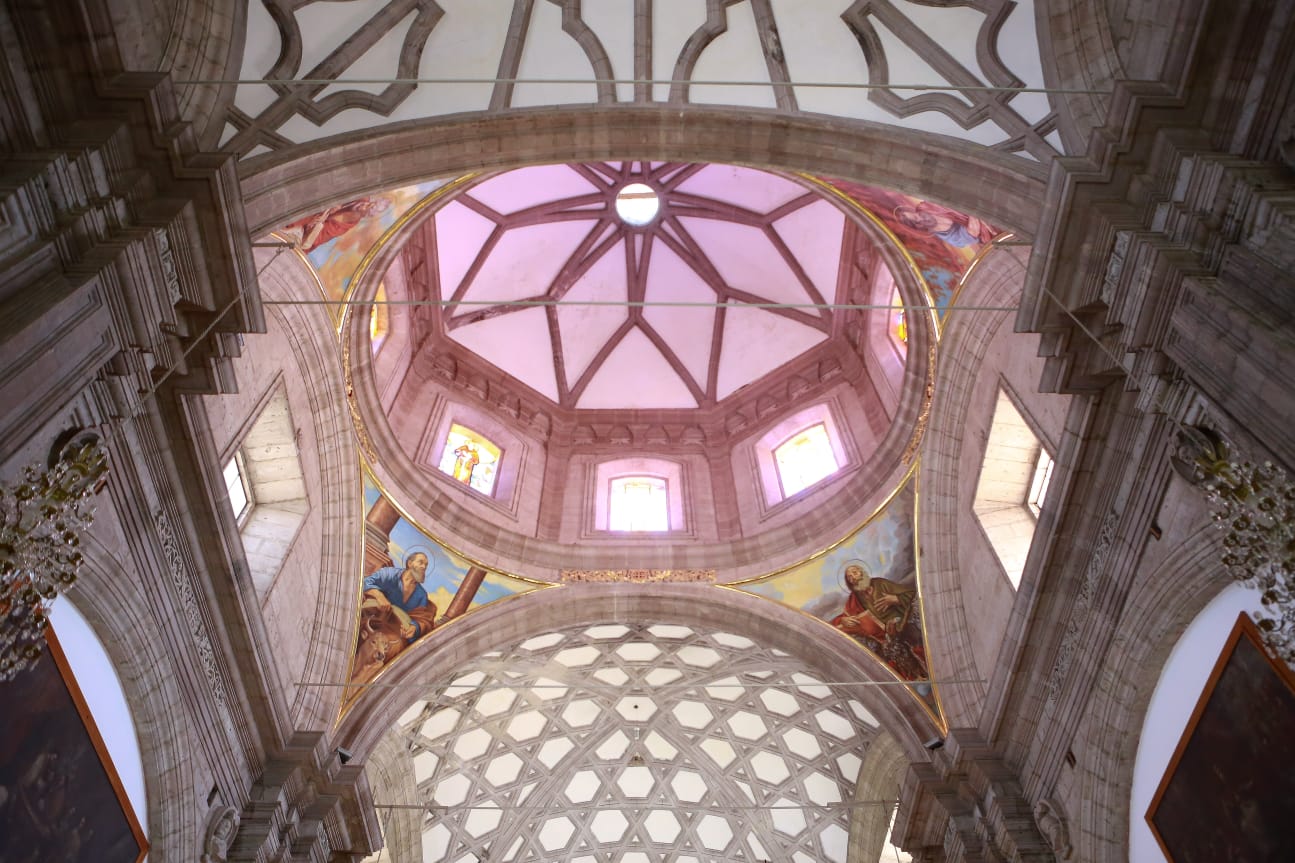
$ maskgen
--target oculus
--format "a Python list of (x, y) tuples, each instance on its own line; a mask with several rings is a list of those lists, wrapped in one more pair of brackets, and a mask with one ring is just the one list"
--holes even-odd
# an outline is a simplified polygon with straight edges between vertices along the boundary
[(643, 183), (629, 183), (617, 193), (615, 201), (615, 210), (620, 219), (628, 225), (639, 227), (649, 224), (656, 216), (660, 207), (660, 201), (656, 192), (649, 186)]

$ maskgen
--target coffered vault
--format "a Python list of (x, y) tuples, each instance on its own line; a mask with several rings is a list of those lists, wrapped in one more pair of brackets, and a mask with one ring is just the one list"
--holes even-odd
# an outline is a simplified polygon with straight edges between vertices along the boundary
[(473, 860), (526, 861), (562, 859), (578, 863), (641, 861), (773, 860), (844, 863), (853, 809), (872, 805), (890, 813), (890, 800), (853, 801), (855, 783), (871, 742), (879, 735), (878, 721), (845, 687), (829, 685), (784, 651), (762, 647), (746, 637), (671, 624), (606, 624), (563, 629), (481, 655), (426, 687), (375, 750), (369, 773), (389, 849), (376, 859), (393, 863)]

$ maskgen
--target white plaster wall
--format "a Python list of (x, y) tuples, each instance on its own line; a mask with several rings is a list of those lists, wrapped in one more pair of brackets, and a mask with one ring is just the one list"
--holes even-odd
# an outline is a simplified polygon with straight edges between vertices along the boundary
[(1259, 591), (1238, 585), (1229, 585), (1202, 610), (1184, 632), (1168, 657), (1152, 696), (1143, 725), (1134, 766), (1130, 813), (1129, 858), (1132, 863), (1168, 863), (1147, 823), (1145, 817), (1152, 799), (1222, 649), (1239, 614), (1243, 611), (1252, 613), (1259, 608)]
[(112, 662), (101, 642), (85, 619), (65, 595), (54, 603), (50, 617), (52, 626), (76, 680), (142, 829), (148, 834), (146, 795), (143, 766), (135, 724), (122, 686)]
[[(755, 86), (699, 83), (688, 88), (689, 101), (699, 104), (776, 109), (776, 98), (765, 53), (783, 59), (799, 110), (938, 133), (985, 145), (1001, 143), (1009, 132), (992, 119), (983, 119), (967, 129), (939, 111), (924, 110), (899, 118), (856, 87), (810, 87), (808, 83), (851, 84), (874, 82), (859, 42), (842, 16), (855, 5), (849, 0), (773, 0), (768, 5), (778, 43), (763, 45), (754, 2), (720, 3), (721, 29), (701, 50), (692, 69), (678, 67), (688, 43), (701, 33), (712, 10), (704, 0), (652, 0), (646, 7), (649, 24), (638, 37), (637, 4), (628, 0), (591, 0), (575, 5), (580, 27), (587, 26), (609, 68), (597, 68), (575, 37), (563, 28), (563, 3), (541, 0), (531, 4), (526, 27), (511, 31), (512, 0), (440, 0), (441, 16), (419, 53), (417, 76), (442, 82), (417, 86), (385, 117), (360, 108), (346, 108), (318, 125), (297, 113), (275, 129), (290, 141), (304, 142), (393, 122), (488, 110), (495, 88), (489, 82), (508, 66), (509, 47), (521, 43), (516, 75), (528, 83), (517, 84), (506, 107), (517, 108), (595, 103), (599, 97), (595, 77), (611, 75), (623, 81), (637, 76), (636, 53), (643, 52), (647, 75), (656, 80), (734, 81)], [(889, 83), (926, 85), (990, 81), (977, 52), (983, 34), (1010, 71), (1032, 88), (1044, 85), (1033, 2), (1015, 2), (997, 34), (989, 35), (987, 13), (961, 5), (931, 7), (921, 0), (892, 0), (897, 19), (887, 25), (875, 11), (866, 18), (876, 34)], [(301, 79), (383, 10), (385, 0), (309, 3), (292, 12), (303, 42), (301, 63), (289, 73)], [(416, 19), (412, 10), (359, 56), (344, 55), (339, 77), (367, 82), (325, 87), (321, 97), (347, 91), (379, 93), (398, 70), (397, 59)], [(241, 79), (255, 81), (271, 69), (284, 46), (278, 29), (260, 0), (249, 1)], [(248, 83), (237, 86), (235, 105), (255, 118), (276, 100), (276, 93), (264, 84)], [(1046, 94), (1025, 93), (1006, 100), (1029, 123), (1038, 123), (1051, 110)], [(615, 102), (633, 102), (635, 85), (622, 83), (612, 88)], [(671, 96), (668, 82), (652, 85), (650, 99), (663, 103)], [(1152, 27), (1147, 21), (1131, 20), (1127, 32), (1137, 35)], [(944, 90), (955, 102), (969, 103), (958, 91)], [(901, 37), (905, 21), (919, 32)], [(916, 91), (898, 90), (899, 98), (912, 99)], [(226, 124), (226, 140), (235, 133), (232, 124)]]

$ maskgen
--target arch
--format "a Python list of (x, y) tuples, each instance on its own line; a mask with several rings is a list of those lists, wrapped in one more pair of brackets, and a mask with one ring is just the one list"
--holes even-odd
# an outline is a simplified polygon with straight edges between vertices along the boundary
[[(1110, 90), (1117, 78), (1123, 77), (1123, 70), (1115, 49), (1104, 4), (1099, 0), (1062, 0), (1051, 4), (1046, 15), (1039, 15), (1036, 22), (1039, 37), (1044, 79), (1048, 87), (1081, 90)], [(1084, 93), (1052, 95), (1058, 118), (1058, 129), (1067, 153), (1085, 153), (1091, 132), (1105, 123), (1110, 96)]]
[(104, 647), (119, 678), (135, 723), (146, 788), (149, 857), (156, 861), (192, 859), (201, 840), (200, 827), (206, 812), (202, 800), (210, 777), (198, 778), (191, 753), (202, 748), (185, 709), (184, 701), (176, 697), (177, 672), (165, 638), (157, 637), (157, 627), (140, 579), (131, 577), (118, 563), (120, 556), (93, 533), (84, 537), (82, 549), (86, 560), (77, 581), (67, 593)]
[[(123, 45), (114, 38), (115, 56), (100, 55), (100, 62), (120, 66), (124, 71), (169, 72), (172, 80), (207, 81), (200, 84), (172, 84), (174, 98), (181, 117), (193, 126), (195, 133), (205, 148), (216, 149), (224, 123), (225, 106), (232, 104), (234, 84), (209, 83), (237, 77), (242, 54), (246, 19), (246, 3), (231, 4), (217, 0), (162, 0), (154, 6), (173, 6), (170, 24), (153, 29), (154, 39), (142, 38), (130, 45)], [(160, 8), (149, 10), (136, 0), (108, 0), (102, 5), (112, 24), (97, 27), (96, 36), (101, 39), (112, 33), (133, 31), (147, 34), (162, 16)], [(92, 15), (99, 4), (87, 3), (82, 7)]]
[[(793, 655), (831, 681), (852, 680), (881, 682), (887, 685), (859, 687), (856, 696), (897, 741), (910, 761), (930, 760), (921, 743), (940, 731), (933, 720), (875, 659), (827, 626), (808, 622), (801, 612), (750, 594), (720, 587), (674, 584), (626, 584), (567, 585), (541, 590), (518, 599), (498, 602), (437, 630), (410, 649), (406, 658), (379, 677), (373, 695), (363, 695), (335, 732), (333, 744), (344, 746), (362, 761), (420, 692), (424, 683), (443, 676), (474, 657), (532, 637), (568, 627), (615, 622), (673, 623), (728, 631)], [(414, 692), (406, 698), (398, 697), (405, 686)]]
[[(853, 799), (857, 803), (865, 801), (898, 800), (903, 773), (908, 763), (905, 753), (893, 737), (884, 733), (879, 735), (868, 748), (859, 771), (859, 779)], [(851, 814), (848, 863), (870, 863), (881, 856), (895, 810), (894, 806), (880, 807), (862, 804)]]
[(1020, 158), (934, 135), (863, 122), (846, 124), (821, 118), (780, 115), (772, 111), (641, 106), (609, 108), (587, 107), (514, 111), (505, 116), (395, 123), (378, 132), (372, 130), (342, 135), (247, 159), (242, 164), (242, 187), (248, 223), (254, 236), (339, 200), (440, 176), (533, 164), (629, 158), (728, 163), (804, 172), (893, 188), (971, 213), (1017, 232), (1031, 232), (1039, 222), (1047, 174), (1045, 166), (1026, 163)]
[[(959, 483), (966, 419), (984, 358), (997, 331), (1010, 320), (1010, 312), (979, 312), (958, 314), (956, 302), (945, 323), (929, 423), (925, 436), (921, 468), (921, 491), (918, 504), (921, 529), (923, 601), (930, 649), (949, 677), (960, 680), (979, 680), (964, 602), (958, 543), (958, 520), (971, 517), (969, 501), (961, 500)], [(957, 300), (965, 304), (1008, 306), (1019, 297), (1025, 274), (1025, 253), (1011, 247), (992, 250), (971, 273)], [(948, 688), (942, 693), (951, 726), (977, 726), (986, 691), (983, 683)]]
[[(1051, 88), (1110, 91), (1119, 79), (1163, 82), (1176, 92), (1187, 78), (1207, 9), (1204, 0), (1184, 0), (1167, 6), (1152, 0), (1060, 0), (1048, 4), (1048, 12), (1037, 20), (1045, 83)], [(1058, 110), (1058, 126), (1069, 154), (1087, 151), (1089, 134), (1107, 122), (1106, 112), (1111, 103), (1110, 94), (1070, 93), (1053, 96)]]
[[(320, 483), (311, 506), (318, 511), (321, 541), (317, 553), (321, 581), (315, 594), (316, 604), (309, 629), (301, 634), (307, 646), (302, 679), (341, 679), (346, 675), (355, 609), (355, 574), (362, 564), (359, 532), (348, 528), (363, 510), (358, 471), (358, 455), (345, 398), (345, 385), (336, 358), (333, 323), (322, 305), (287, 304), (269, 306), (282, 323), (310, 403), (310, 420), (314, 426)], [(268, 301), (317, 298), (318, 292), (307, 266), (292, 254), (267, 261), (273, 253), (261, 248), (258, 253), (262, 297)], [(295, 730), (319, 730), (328, 726), (340, 703), (340, 691), (293, 686), (287, 681)]]
[(1130, 596), (1096, 682), (1085, 723), (1088, 731), (1082, 741), (1078, 800), (1084, 801), (1084, 816), (1072, 815), (1072, 824), (1083, 825), (1076, 836), (1072, 829), (1075, 859), (1103, 863), (1128, 860), (1131, 792), (1136, 755), (1147, 710), (1166, 661), (1188, 625), (1231, 580), (1221, 564), (1222, 536), (1207, 520), (1200, 520), (1186, 540), (1146, 577), (1139, 578)]

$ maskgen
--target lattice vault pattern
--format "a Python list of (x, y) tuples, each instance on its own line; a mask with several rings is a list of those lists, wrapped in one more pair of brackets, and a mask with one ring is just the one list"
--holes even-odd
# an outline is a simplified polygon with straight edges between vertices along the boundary
[[(845, 861), (850, 801), (864, 751), (877, 733), (877, 721), (857, 699), (826, 684), (785, 652), (762, 648), (744, 637), (676, 625), (613, 625), (575, 628), (534, 637), (511, 648), (481, 656), (447, 678), (405, 712), (385, 740), (407, 751), (417, 799), (429, 807), (421, 828), (423, 863), (483, 861), (568, 861), (572, 863), (702, 863), (706, 861)], [(375, 799), (412, 799), (408, 789), (386, 788), (372, 775)], [(391, 860), (402, 863), (401, 849), (391, 848)]]

